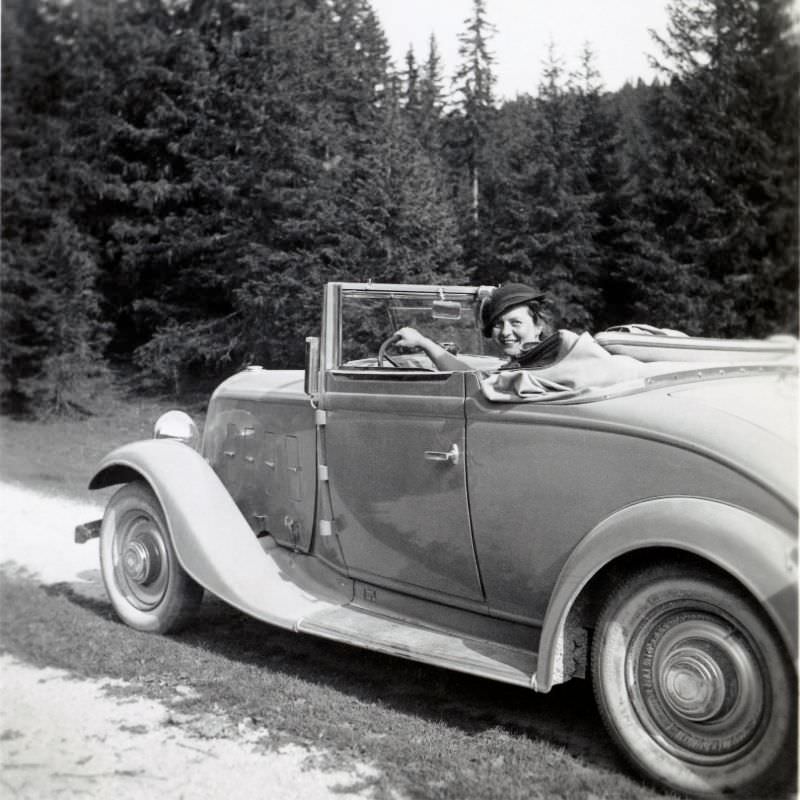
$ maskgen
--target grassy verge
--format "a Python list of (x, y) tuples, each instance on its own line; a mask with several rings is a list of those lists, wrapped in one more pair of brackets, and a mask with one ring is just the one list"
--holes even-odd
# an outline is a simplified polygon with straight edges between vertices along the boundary
[(381, 774), (375, 786), (377, 798), (391, 798), (391, 789), (411, 798), (470, 798), (474, 800), (557, 798), (576, 800), (645, 800), (664, 796), (645, 789), (628, 776), (598, 718), (588, 686), (579, 681), (542, 695), (288, 632), (253, 621), (213, 599), (205, 601), (194, 625), (176, 638), (137, 633), (118, 622), (108, 604), (79, 597), (66, 585), (42, 588), (25, 579), (10, 577), (2, 582), (3, 648), (28, 662), (64, 668), (87, 677), (114, 677), (132, 681), (140, 694), (175, 703), (175, 687), (189, 684), (199, 695), (179, 701), (177, 708), (184, 715), (212, 710), (263, 730), (263, 747), (276, 747), (291, 741), (319, 748), (326, 754), (318, 766), (344, 768), (356, 761), (371, 763)]
[(23, 485), (45, 493), (86, 499), (91, 496), (86, 487), (95, 466), (110, 450), (125, 443), (152, 437), (153, 425), (160, 415), (171, 408), (182, 408), (191, 414), (201, 428), (205, 410), (203, 403), (194, 399), (184, 404), (175, 400), (151, 398), (124, 399), (109, 395), (100, 414), (84, 419), (67, 419), (59, 418), (43, 421), (19, 420), (0, 415), (0, 480)]

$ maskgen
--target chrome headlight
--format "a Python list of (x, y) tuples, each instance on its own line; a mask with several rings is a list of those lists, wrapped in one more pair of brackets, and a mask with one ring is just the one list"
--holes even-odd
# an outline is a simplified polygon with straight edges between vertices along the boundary
[(157, 439), (163, 438), (179, 440), (196, 450), (200, 440), (198, 427), (189, 415), (182, 411), (176, 410), (170, 410), (159, 417), (154, 426), (153, 437)]

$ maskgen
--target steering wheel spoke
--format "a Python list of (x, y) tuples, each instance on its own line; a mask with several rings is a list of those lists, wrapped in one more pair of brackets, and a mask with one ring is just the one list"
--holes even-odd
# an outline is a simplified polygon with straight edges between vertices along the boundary
[(396, 368), (402, 367), (387, 354), (388, 350), (396, 340), (396, 334), (393, 334), (383, 341), (379, 349), (377, 359), (377, 366), (382, 367), (386, 366), (385, 362)]

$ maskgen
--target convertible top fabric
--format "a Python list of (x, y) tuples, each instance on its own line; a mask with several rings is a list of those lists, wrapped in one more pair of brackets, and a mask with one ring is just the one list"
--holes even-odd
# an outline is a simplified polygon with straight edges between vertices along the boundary
[(644, 363), (625, 355), (612, 355), (596, 342), (589, 333), (577, 334), (564, 329), (557, 332), (558, 354), (540, 367), (533, 363), (519, 368), (503, 369), (482, 379), (481, 387), (486, 399), (497, 402), (542, 402), (586, 400), (600, 398), (604, 390), (613, 386), (617, 391), (642, 386), (645, 378), (657, 374), (662, 374), (692, 366), (687, 364), (660, 362)]

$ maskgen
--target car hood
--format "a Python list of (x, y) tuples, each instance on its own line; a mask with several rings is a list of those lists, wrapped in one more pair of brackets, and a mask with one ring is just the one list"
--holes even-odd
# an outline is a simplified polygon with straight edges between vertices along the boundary
[(212, 396), (212, 401), (222, 397), (252, 400), (269, 400), (294, 401), (308, 404), (308, 398), (304, 390), (304, 372), (300, 370), (269, 370), (258, 367), (249, 367), (228, 378), (218, 386)]

